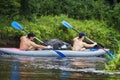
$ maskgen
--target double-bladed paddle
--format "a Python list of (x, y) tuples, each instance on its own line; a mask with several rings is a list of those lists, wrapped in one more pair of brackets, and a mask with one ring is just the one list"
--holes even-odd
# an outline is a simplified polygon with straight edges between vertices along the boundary
[[(18, 22), (14, 21), (11, 23), (11, 25), (12, 27), (18, 30), (22, 30), (26, 32), (26, 33), (30, 33), (22, 27)], [(61, 57), (66, 57), (63, 53), (57, 50), (52, 50), (55, 52)], [(34, 38), (36, 39), (42, 43), (46, 45), (45, 43), (36, 37)]]
[[(68, 22), (64, 20), (61, 22), (66, 28), (71, 29), (77, 32), (78, 33), (80, 32), (74, 28), (73, 27), (73, 26), (68, 23)], [(114, 54), (115, 53), (105, 50), (104, 47), (98, 44), (97, 45), (103, 49), (111, 58), (112, 56), (113, 58)], [(90, 42), (94, 43), (94, 41), (93, 41), (86, 36), (85, 38), (89, 40)]]

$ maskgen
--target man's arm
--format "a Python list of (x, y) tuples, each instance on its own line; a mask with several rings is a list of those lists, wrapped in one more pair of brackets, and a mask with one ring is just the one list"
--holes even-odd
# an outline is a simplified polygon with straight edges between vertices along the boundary
[(84, 42), (83, 45), (86, 47), (95, 47), (93, 46), (97, 45), (97, 43), (89, 44), (88, 44)]
[(31, 42), (31, 44), (33, 47), (43, 49), (48, 47), (46, 46), (39, 45), (33, 42)]

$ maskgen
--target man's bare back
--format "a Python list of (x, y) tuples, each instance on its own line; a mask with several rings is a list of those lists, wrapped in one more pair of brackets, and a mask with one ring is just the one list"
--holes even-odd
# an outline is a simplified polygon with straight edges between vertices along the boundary
[(21, 43), (20, 41), (20, 49), (23, 50), (29, 50), (33, 48), (31, 44), (32, 44), (32, 41), (27, 38), (27, 36), (22, 36), (20, 39)]
[(85, 42), (83, 42), (83, 41), (78, 39), (78, 37), (77, 37), (73, 39), (74, 43), (73, 44), (73, 50), (84, 50), (85, 49), (84, 46)]
[(22, 36), (20, 39), (20, 49), (23, 50), (34, 50), (39, 49), (50, 48), (50, 46), (48, 47), (49, 46), (45, 46), (39, 45), (32, 41), (35, 37), (35, 34), (31, 33), (30, 33), (26, 36)]

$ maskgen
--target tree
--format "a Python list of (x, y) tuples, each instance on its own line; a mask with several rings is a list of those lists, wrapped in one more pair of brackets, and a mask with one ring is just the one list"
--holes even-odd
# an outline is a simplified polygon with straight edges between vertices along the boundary
[(20, 6), (19, 0), (0, 0), (0, 14), (1, 16), (5, 16), (10, 18), (14, 17), (14, 16), (19, 14), (19, 10)]
[(21, 7), (20, 10), (20, 15), (21, 15), (28, 19), (29, 20), (35, 20), (36, 17), (38, 12), (39, 12), (39, 6), (40, 8), (39, 1), (40, 0), (20, 0)]

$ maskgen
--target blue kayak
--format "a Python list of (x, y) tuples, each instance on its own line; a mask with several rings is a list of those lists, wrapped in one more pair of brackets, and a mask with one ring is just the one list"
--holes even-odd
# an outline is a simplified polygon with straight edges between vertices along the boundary
[[(30, 51), (32, 50), (28, 51), (24, 51), (17, 48), (0, 48), (0, 55), (5, 55), (3, 54), (12, 55), (27, 56), (42, 57), (57, 57), (61, 55), (58, 55), (57, 51), (58, 52), (59, 52), (63, 54), (67, 57), (93, 57), (100, 56), (106, 54), (106, 52), (102, 49), (87, 49), (84, 51), (80, 51), (66, 50), (34, 50)], [(108, 49), (104, 49), (107, 50), (108, 52)]]

